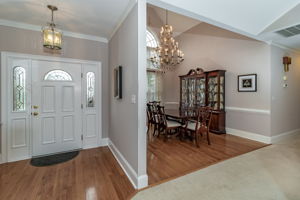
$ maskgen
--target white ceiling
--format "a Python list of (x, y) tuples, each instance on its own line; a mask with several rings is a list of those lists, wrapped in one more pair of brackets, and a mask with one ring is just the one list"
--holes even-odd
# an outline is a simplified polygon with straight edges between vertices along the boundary
[[(172, 25), (173, 26), (174, 34), (175, 37), (197, 25), (201, 23), (201, 21), (188, 17), (169, 11), (168, 12), (168, 24)], [(155, 6), (149, 5), (148, 6), (148, 16), (153, 18), (158, 16), (159, 20), (159, 21), (154, 19), (149, 21), (151, 21), (150, 27), (151, 26), (155, 28), (159, 28), (166, 23), (166, 10)], [(152, 16), (155, 15), (157, 16)]]
[(58, 24), (60, 29), (67, 31), (100, 37), (109, 38), (128, 8), (133, 1), (131, 0), (0, 0), (0, 19), (19, 22), (33, 25), (44, 26), (50, 19), (50, 11), (45, 7), (49, 4), (57, 6), (59, 10), (54, 14), (54, 21)]
[(274, 33), (276, 30), (285, 28), (289, 25), (300, 24), (300, 5), (299, 7), (300, 0), (183, 0), (147, 0), (152, 4), (163, 8), (167, 8), (177, 13), (188, 16), (213, 25), (257, 39), (280, 44), (287, 47), (293, 48), (300, 51), (300, 37), (295, 36), (292, 38), (283, 38)]
[[(300, 24), (300, 0), (146, 0), (150, 3), (163, 8), (167, 8), (172, 11), (192, 18), (186, 23), (182, 23), (175, 14), (170, 15), (172, 22), (177, 29), (178, 33), (185, 31), (201, 21), (235, 32), (257, 39), (272, 42), (276, 42), (282, 45), (296, 49), (300, 51), (300, 37), (296, 36), (289, 38), (279, 37), (274, 31), (293, 25)], [(50, 11), (45, 7), (49, 4), (58, 6), (59, 11), (55, 13), (55, 21), (61, 30), (109, 39), (117, 26), (126, 14), (128, 10), (137, 0), (0, 0), (0, 21), (25, 23), (31, 25), (44, 26), (50, 19)], [(159, 18), (164, 19), (164, 12), (160, 11), (156, 11)]]
[(212, 20), (253, 35), (257, 35), (281, 16), (297, 5), (300, 1), (300, 0), (183, 0), (150, 0), (150, 2), (154, 2), (157, 6), (157, 4), (167, 4), (172, 6), (177, 9), (174, 11), (181, 9), (188, 11), (197, 15), (204, 18)]

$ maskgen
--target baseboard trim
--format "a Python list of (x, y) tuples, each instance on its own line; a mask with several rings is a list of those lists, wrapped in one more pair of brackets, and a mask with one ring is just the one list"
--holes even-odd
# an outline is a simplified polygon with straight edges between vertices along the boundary
[(274, 136), (271, 137), (271, 143), (274, 144), (274, 143), (279, 142), (287, 138), (295, 135), (300, 134), (300, 129), (296, 129), (294, 130), (282, 133), (278, 135)]
[(236, 129), (228, 128), (226, 128), (227, 135), (228, 134), (233, 135), (249, 139), (268, 144), (271, 144), (271, 137), (265, 136), (255, 133), (245, 131)]
[(110, 139), (108, 142), (108, 146), (111, 151), (121, 167), (127, 176), (134, 187), (136, 190), (137, 188), (137, 175), (133, 168), (131, 166), (121, 153), (113, 143)]
[(108, 140), (108, 146), (114, 156), (125, 173), (129, 179), (135, 189), (141, 189), (148, 186), (148, 176), (146, 175), (137, 176), (137, 174), (130, 164), (129, 163), (122, 154), (113, 143), (111, 140)]

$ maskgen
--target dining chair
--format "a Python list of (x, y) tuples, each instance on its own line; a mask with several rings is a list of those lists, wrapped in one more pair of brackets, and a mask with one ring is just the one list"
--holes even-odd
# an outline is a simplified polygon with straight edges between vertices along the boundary
[(147, 111), (146, 109), (147, 119), (147, 134), (149, 137), (149, 132), (152, 127), (153, 124), (154, 126), (154, 123), (151, 111), (151, 104), (149, 103), (145, 104), (147, 105)]
[(187, 122), (185, 128), (186, 132), (191, 132), (196, 143), (196, 146), (199, 147), (199, 136), (203, 137), (203, 133), (206, 133), (207, 139), (207, 141), (209, 145), (211, 144), (209, 134), (209, 129), (211, 121), (212, 113), (212, 108), (210, 107), (200, 107), (198, 110), (196, 120), (190, 119)]
[(156, 132), (159, 132), (159, 124), (160, 124), (158, 116), (157, 106), (158, 102), (151, 102), (147, 103), (147, 115), (149, 120), (148, 121), (148, 127), (147, 134), (148, 134), (150, 129), (153, 127), (153, 131), (152, 135), (155, 136)]
[[(170, 120), (168, 120), (165, 114), (164, 107), (159, 105), (157, 106), (158, 110), (158, 114), (160, 123), (159, 127), (164, 131), (165, 138), (164, 136), (164, 141), (167, 141), (168, 138), (171, 133), (172, 130), (180, 130), (181, 127), (182, 129), (182, 125), (178, 122)], [(159, 136), (161, 131), (159, 131), (158, 138)]]

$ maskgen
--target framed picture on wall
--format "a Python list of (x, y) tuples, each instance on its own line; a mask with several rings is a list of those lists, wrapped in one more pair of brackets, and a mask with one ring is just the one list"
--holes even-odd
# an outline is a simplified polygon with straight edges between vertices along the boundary
[(119, 66), (114, 69), (114, 97), (117, 99), (122, 99), (122, 66)]
[(256, 92), (257, 90), (257, 74), (248, 74), (246, 75), (239, 75), (238, 78), (238, 92)]

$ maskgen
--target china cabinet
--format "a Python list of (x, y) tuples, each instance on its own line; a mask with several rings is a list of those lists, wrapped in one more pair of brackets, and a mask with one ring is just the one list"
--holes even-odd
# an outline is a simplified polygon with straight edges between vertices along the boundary
[(204, 71), (199, 68), (195, 70), (190, 70), (188, 74), (180, 76), (180, 109), (182, 112), (186, 112), (192, 115), (198, 107), (204, 106), (208, 106), (213, 108), (213, 113), (210, 130), (211, 132), (221, 134), (226, 133), (225, 126), (225, 70)]

